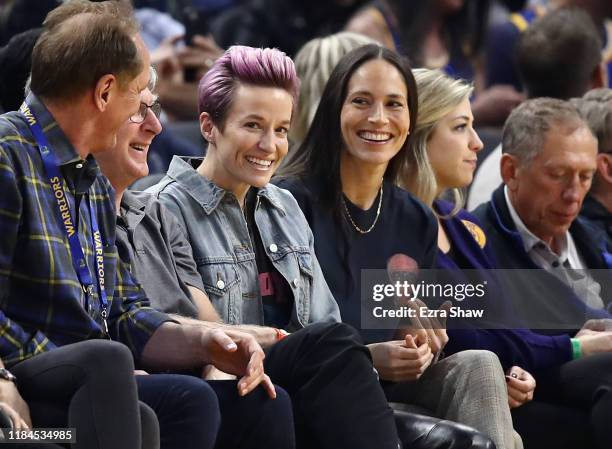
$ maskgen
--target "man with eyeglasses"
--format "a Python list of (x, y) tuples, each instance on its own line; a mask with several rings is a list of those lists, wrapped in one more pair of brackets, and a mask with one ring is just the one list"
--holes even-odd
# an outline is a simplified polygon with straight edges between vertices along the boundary
[(581, 112), (598, 141), (597, 170), (594, 177), (591, 188), (583, 203), (580, 215), (605, 232), (608, 240), (612, 244), (612, 88), (600, 88), (589, 91), (581, 98), (572, 100)]
[[(176, 219), (148, 193), (128, 191), (128, 185), (148, 174), (147, 154), (152, 141), (163, 130), (160, 121), (161, 106), (153, 92), (156, 81), (156, 72), (152, 69), (148, 87), (141, 93), (139, 110), (128, 119), (118, 131), (116, 144), (110, 150), (96, 154), (96, 160), (114, 188), (117, 217), (116, 241), (119, 257), (128, 264), (132, 273), (142, 286), (147, 297), (158, 311), (180, 313), (171, 317), (180, 323), (189, 324), (180, 315), (197, 317), (197, 308), (193, 301), (204, 299), (204, 289), (192, 258), (191, 249)], [(294, 447), (291, 401), (285, 391), (276, 386), (277, 398), (272, 402), (261, 388), (245, 397), (239, 397), (236, 380), (215, 380), (207, 382), (217, 396), (221, 417), (220, 427), (217, 435), (216, 448), (251, 449), (267, 448), (288, 449)], [(209, 365), (203, 370), (189, 372), (194, 376), (204, 376), (216, 371)], [(201, 323), (211, 328), (222, 328), (220, 323)], [(185, 392), (185, 404), (193, 401), (186, 387)], [(183, 254), (172, 254), (172, 248), (184, 249)], [(163, 394), (163, 388), (156, 393)]]
[[(156, 73), (151, 69), (151, 79), (148, 88), (142, 93), (140, 108), (119, 131), (116, 145), (107, 151), (96, 156), (97, 161), (115, 190), (115, 200), (117, 215), (117, 244), (120, 257), (125, 261), (129, 261), (131, 270), (145, 290), (148, 297), (158, 310), (198, 318), (198, 308), (194, 302), (200, 299), (204, 289), (194, 264), (190, 247), (174, 216), (153, 199), (153, 195), (143, 192), (136, 192), (128, 189), (134, 182), (148, 175), (149, 171), (147, 160), (149, 148), (153, 140), (162, 130), (160, 120), (161, 106), (152, 92), (156, 82)], [(172, 253), (172, 246), (184, 248), (184, 258), (176, 257)]]

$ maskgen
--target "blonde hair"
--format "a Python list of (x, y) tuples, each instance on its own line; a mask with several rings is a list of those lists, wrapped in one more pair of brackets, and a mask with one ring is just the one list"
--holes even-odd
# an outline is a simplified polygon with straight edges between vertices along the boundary
[[(438, 187), (435, 174), (428, 158), (427, 147), (429, 139), (439, 122), (462, 102), (472, 94), (474, 87), (463, 80), (454, 79), (439, 70), (421, 69), (414, 69), (413, 73), (416, 79), (418, 95), (418, 113), (417, 122), (411, 140), (408, 158), (406, 163), (399, 172), (397, 182), (400, 186), (408, 190), (426, 204), (431, 207), (436, 198)], [(451, 214), (456, 213), (463, 205), (463, 196), (459, 188), (452, 189), (455, 206)]]
[(299, 96), (299, 102), (295, 117), (291, 128), (290, 135), (292, 146), (297, 147), (303, 141), (317, 109), (322, 93), (332, 71), (340, 59), (353, 49), (371, 43), (377, 43), (372, 39), (363, 35), (351, 32), (341, 32), (324, 37), (312, 39), (301, 48), (295, 58), (296, 71), (301, 81)]

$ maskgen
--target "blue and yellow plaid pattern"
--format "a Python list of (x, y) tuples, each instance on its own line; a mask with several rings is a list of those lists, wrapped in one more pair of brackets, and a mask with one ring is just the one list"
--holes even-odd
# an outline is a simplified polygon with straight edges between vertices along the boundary
[[(23, 116), (17, 112), (10, 112), (0, 116), (0, 357), (9, 366), (34, 355), (67, 344), (91, 338), (105, 338), (100, 313), (100, 306), (97, 291), (89, 300), (85, 297), (73, 267), (69, 246), (52, 191), (33, 137)], [(128, 266), (119, 259), (115, 243), (115, 218), (113, 189), (93, 159), (89, 157), (88, 164), (93, 183), (87, 192), (96, 211), (103, 239), (106, 273), (106, 287), (110, 304), (108, 324), (111, 338), (129, 345), (137, 361), (150, 335), (164, 322), (170, 320), (168, 316), (151, 308), (141, 288), (130, 274)], [(40, 123), (61, 166), (67, 165), (80, 158), (43, 104), (31, 94), (27, 101)], [(79, 205), (79, 238), (93, 278), (94, 257), (87, 197)], [(68, 182), (65, 186), (68, 200), (73, 211), (75, 203), (74, 191)]]

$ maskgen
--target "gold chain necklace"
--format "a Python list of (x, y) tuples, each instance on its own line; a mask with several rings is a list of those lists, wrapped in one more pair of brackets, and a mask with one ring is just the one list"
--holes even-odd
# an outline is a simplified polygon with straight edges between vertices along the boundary
[(361, 229), (355, 222), (351, 216), (344, 197), (342, 197), (342, 201), (344, 208), (346, 216), (351, 224), (355, 230), (361, 234), (366, 234), (372, 231), (377, 222), (378, 221), (381, 209), (383, 193), (383, 185), (381, 183), (379, 200), (376, 214), (375, 218), (373, 222), (369, 228), (365, 230)]

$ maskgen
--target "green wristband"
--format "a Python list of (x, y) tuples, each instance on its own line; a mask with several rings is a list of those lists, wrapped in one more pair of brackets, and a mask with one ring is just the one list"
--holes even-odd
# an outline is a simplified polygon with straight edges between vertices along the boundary
[(575, 338), (571, 338), (570, 341), (571, 341), (572, 349), (572, 357), (574, 360), (582, 357), (582, 351), (581, 344), (579, 340)]

